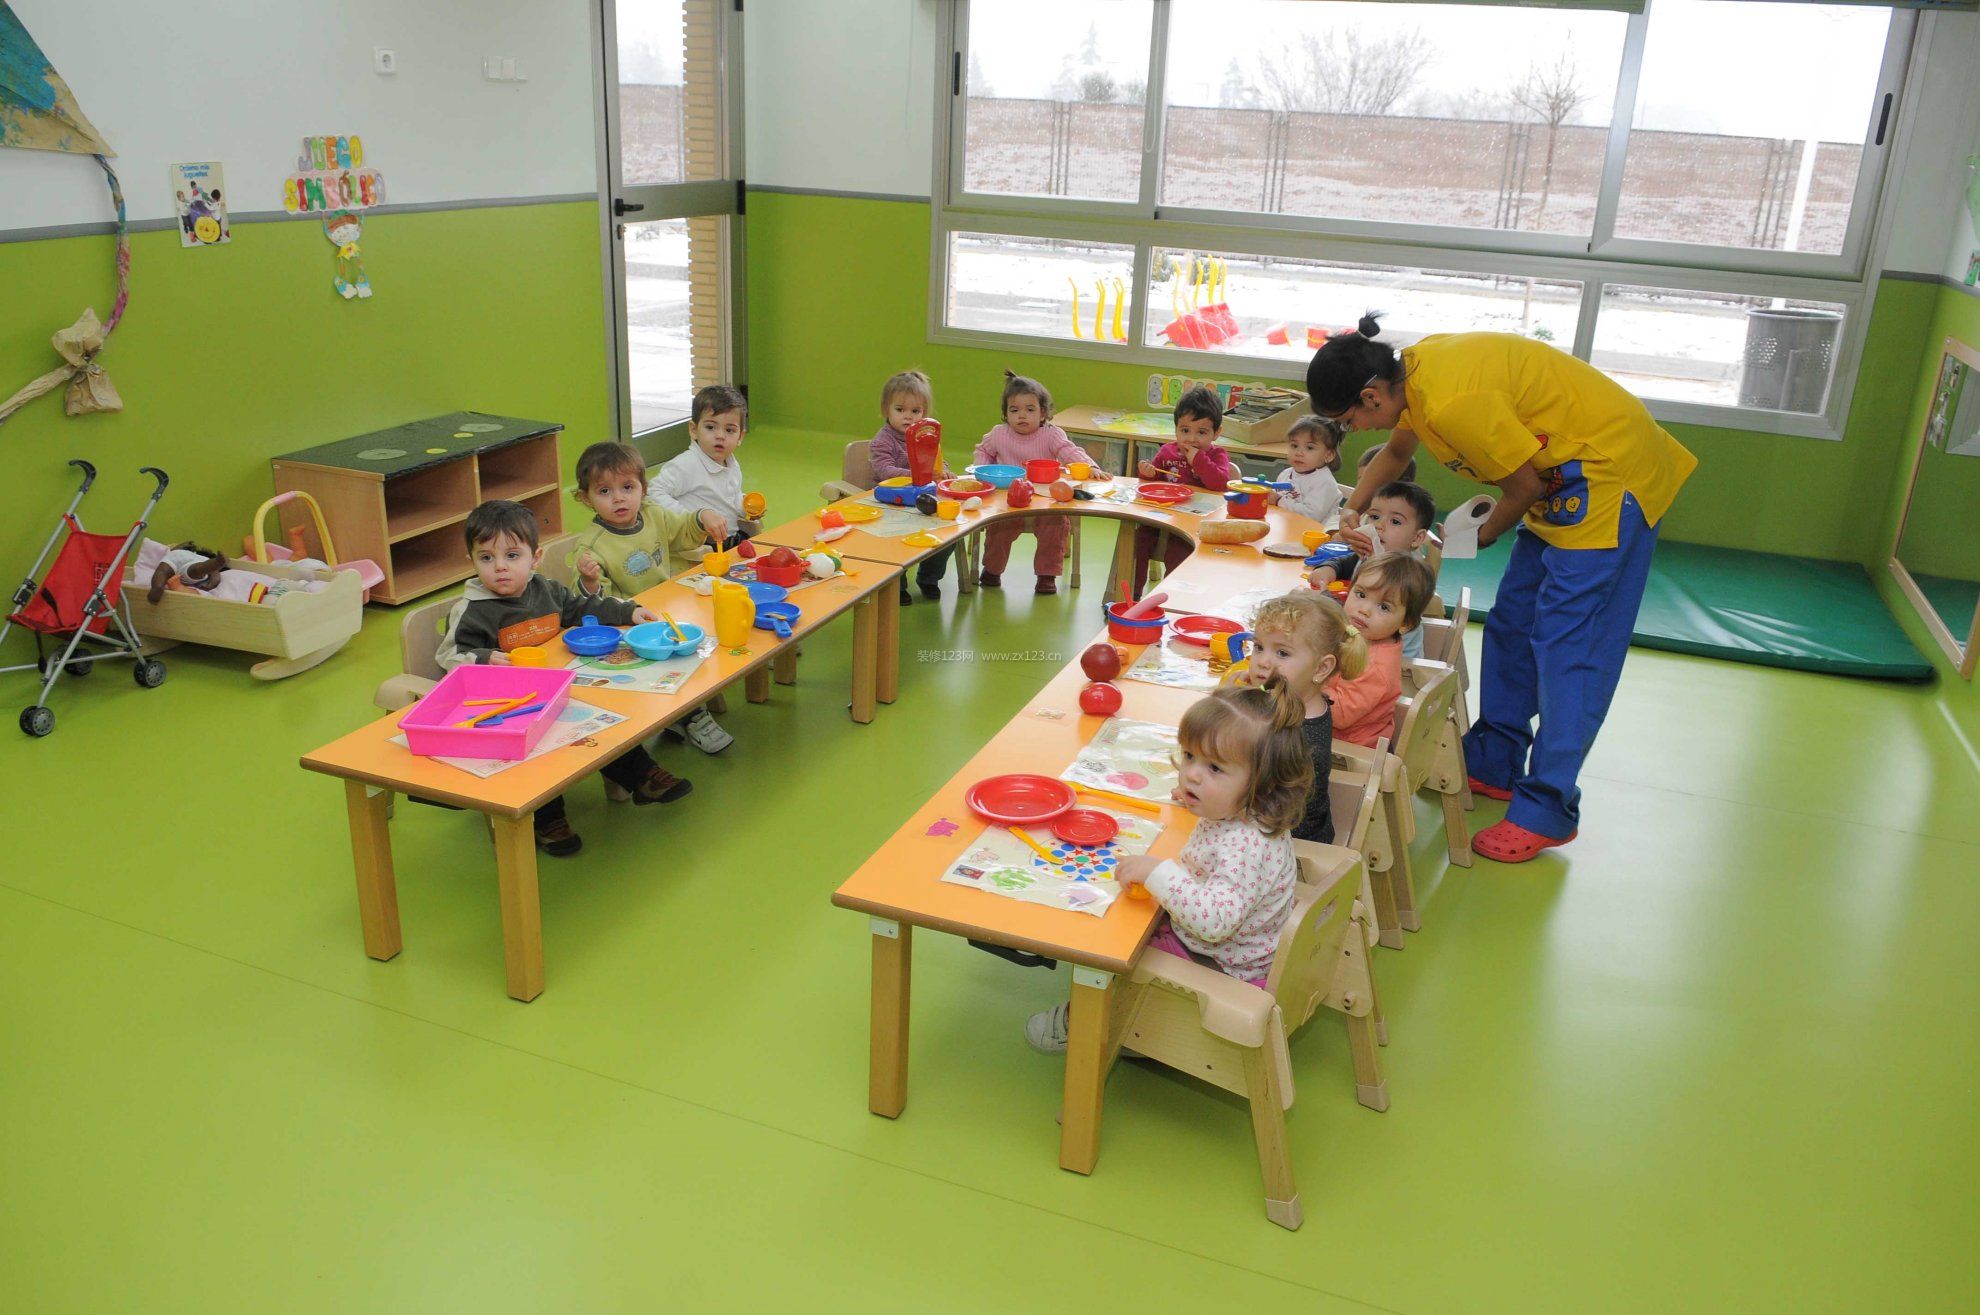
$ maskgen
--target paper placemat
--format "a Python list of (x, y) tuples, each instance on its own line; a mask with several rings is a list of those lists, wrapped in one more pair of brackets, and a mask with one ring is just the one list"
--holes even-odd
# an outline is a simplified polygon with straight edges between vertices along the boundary
[(1108, 719), (1060, 777), (1070, 782), (1166, 805), (1172, 802), (1172, 794), (1178, 781), (1175, 759), (1178, 747), (1176, 727), (1115, 717)]
[(1104, 846), (1073, 846), (1052, 835), (1047, 825), (1027, 829), (1027, 833), (1056, 856), (1049, 863), (1003, 827), (988, 826), (968, 849), (942, 873), (941, 881), (973, 887), (999, 896), (1102, 917), (1122, 892), (1113, 874), (1120, 857), (1148, 852), (1164, 829), (1158, 820), (1125, 811), (1097, 808), (1118, 821), (1120, 832)]

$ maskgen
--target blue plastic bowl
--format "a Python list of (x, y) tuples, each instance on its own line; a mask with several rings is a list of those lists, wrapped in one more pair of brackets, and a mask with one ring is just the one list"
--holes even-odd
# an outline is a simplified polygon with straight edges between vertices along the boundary
[(618, 628), (598, 624), (596, 616), (586, 615), (581, 625), (567, 630), (563, 636), (564, 643), (571, 652), (580, 656), (595, 657), (610, 654), (620, 646), (624, 636)]
[[(796, 624), (800, 616), (800, 610), (797, 605), (786, 602), (773, 602), (760, 605), (756, 611), (754, 625), (759, 628), (778, 633), (780, 638), (787, 638), (791, 627)], [(780, 621), (783, 628), (779, 629)]]
[(787, 599), (789, 591), (786, 587), (758, 581), (745, 584), (752, 601), (759, 609), (766, 604), (781, 603)]
[(1013, 482), (1024, 475), (1024, 468), (1018, 465), (998, 464), (968, 466), (968, 472), (998, 488), (1006, 488)]
[(624, 642), (638, 657), (656, 661), (691, 654), (702, 641), (705, 632), (699, 626), (683, 623), (678, 627), (682, 637), (676, 640), (673, 628), (663, 621), (638, 625), (625, 632)]

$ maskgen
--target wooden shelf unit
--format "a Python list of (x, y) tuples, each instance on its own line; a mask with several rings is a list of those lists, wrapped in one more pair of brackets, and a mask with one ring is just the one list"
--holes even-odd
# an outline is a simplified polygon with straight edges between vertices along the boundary
[[(373, 601), (398, 604), (464, 580), (473, 573), (462, 537), (465, 518), (482, 500), (505, 499), (521, 502), (537, 516), (541, 543), (549, 544), (564, 534), (564, 502), (557, 425), (463, 411), (278, 457), (271, 462), (276, 491), (306, 491), (320, 504), (340, 560), (369, 558), (383, 569), (385, 581), (371, 592)], [(308, 512), (292, 504), (280, 508), (284, 531), (301, 526), (310, 553), (322, 555)]]

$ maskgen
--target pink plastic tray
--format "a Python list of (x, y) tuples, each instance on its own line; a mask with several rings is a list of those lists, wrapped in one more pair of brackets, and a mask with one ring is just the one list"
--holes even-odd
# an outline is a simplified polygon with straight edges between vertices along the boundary
[[(574, 671), (539, 668), (475, 665), (459, 667), (445, 675), (399, 722), (413, 754), (511, 760), (524, 759), (567, 704)], [(513, 697), (525, 694), (546, 705), (541, 712), (507, 720), (490, 728), (461, 728), (454, 724), (488, 708), (466, 706), (468, 700)]]

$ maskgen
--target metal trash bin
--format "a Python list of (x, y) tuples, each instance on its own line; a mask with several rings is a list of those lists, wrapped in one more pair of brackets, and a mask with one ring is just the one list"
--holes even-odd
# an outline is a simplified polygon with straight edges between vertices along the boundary
[(1738, 405), (1805, 414), (1820, 413), (1825, 401), (1842, 320), (1840, 313), (1811, 309), (1771, 308), (1749, 310)]

